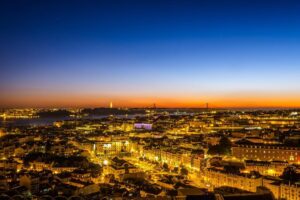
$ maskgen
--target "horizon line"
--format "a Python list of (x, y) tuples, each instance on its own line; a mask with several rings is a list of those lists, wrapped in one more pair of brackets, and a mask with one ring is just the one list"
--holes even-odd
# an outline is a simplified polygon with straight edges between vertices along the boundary
[(19, 106), (13, 107), (7, 106), (9, 107), (0, 107), (0, 109), (62, 109), (60, 110), (67, 109), (95, 109), (100, 108), (105, 109), (103, 108), (110, 109), (209, 109), (207, 110), (215, 109), (219, 110), (226, 109), (232, 110), (239, 109), (257, 109), (255, 110), (264, 109), (274, 109), (283, 110), (300, 109), (300, 106), (235, 106), (227, 106), (229, 107), (223, 106), (225, 107), (219, 106), (214, 106), (206, 108), (206, 107), (163, 107), (155, 106), (157, 107), (144, 106), (146, 107), (140, 106), (117, 106), (112, 108), (105, 106), (61, 106), (57, 107), (57, 106), (33, 107)]

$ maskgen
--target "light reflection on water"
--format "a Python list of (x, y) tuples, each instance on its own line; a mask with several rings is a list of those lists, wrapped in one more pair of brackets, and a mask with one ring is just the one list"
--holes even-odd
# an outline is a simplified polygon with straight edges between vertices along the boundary
[[(40, 118), (20, 119), (0, 119), (0, 127), (13, 126), (46, 126), (51, 125), (56, 121), (71, 120), (89, 119), (93, 120), (94, 119), (102, 119), (109, 116), (110, 115), (91, 115), (93, 116), (88, 116), (80, 118), (70, 117), (58, 117)], [(136, 116), (143, 116), (141, 115), (115, 115), (116, 117), (123, 118), (132, 118)]]

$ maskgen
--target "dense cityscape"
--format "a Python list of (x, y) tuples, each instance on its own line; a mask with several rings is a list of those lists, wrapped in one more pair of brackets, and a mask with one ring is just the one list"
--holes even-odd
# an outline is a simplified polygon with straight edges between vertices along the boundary
[(300, 114), (298, 110), (252, 110), (190, 109), (161, 109), (157, 108), (137, 109), (116, 109), (111, 107), (91, 109), (2, 109), (1, 114), (0, 183), (1, 199), (12, 197), (16, 199), (186, 199), (194, 197), (198, 199), (275, 199), (298, 200), (300, 196)]
[(300, 200), (300, 0), (0, 0), (0, 200)]

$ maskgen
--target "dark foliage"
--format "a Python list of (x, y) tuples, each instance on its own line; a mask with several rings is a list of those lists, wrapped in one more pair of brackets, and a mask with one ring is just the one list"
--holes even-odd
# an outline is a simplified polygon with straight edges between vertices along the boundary
[(232, 146), (231, 142), (227, 137), (223, 136), (224, 137), (221, 137), (219, 144), (212, 146), (210, 146), (207, 153), (211, 155), (230, 155), (231, 153), (231, 146)]

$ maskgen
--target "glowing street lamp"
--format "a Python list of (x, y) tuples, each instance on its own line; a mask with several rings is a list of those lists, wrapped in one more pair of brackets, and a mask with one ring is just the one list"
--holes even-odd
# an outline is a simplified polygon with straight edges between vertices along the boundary
[(103, 163), (106, 167), (108, 164), (108, 160), (104, 160)]

